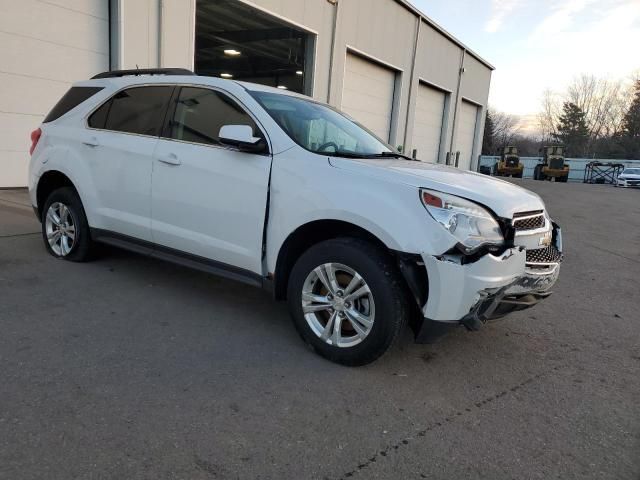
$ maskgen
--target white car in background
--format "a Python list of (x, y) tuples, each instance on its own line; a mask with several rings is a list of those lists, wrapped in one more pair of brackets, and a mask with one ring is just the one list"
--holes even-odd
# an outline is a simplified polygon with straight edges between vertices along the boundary
[(559, 273), (562, 256), (561, 234), (538, 195), (510, 183), (459, 169), (416, 161), (403, 156), (341, 112), (304, 96), (264, 86), (209, 77), (199, 77), (188, 71), (164, 70), (108, 72), (74, 85), (32, 134), (29, 191), (34, 210), (41, 221), (44, 244), (52, 256), (73, 261), (89, 260), (94, 242), (102, 242), (221, 275), (272, 291), (275, 299), (287, 300), (294, 323), (303, 339), (324, 357), (349, 366), (374, 362), (397, 339), (404, 325), (410, 323), (419, 342), (447, 326), (463, 325), (474, 331), (488, 320), (532, 306), (549, 295)]
[(616, 186), (621, 187), (640, 187), (640, 167), (626, 167), (623, 171), (616, 179)]

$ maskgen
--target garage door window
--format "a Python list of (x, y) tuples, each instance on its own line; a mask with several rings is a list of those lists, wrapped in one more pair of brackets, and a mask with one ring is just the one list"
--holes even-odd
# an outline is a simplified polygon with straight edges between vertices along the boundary
[(159, 136), (165, 112), (173, 90), (173, 86), (154, 86), (152, 87), (140, 87), (132, 88), (119, 92), (110, 100), (92, 114), (88, 122), (90, 127), (120, 132), (154, 136)]

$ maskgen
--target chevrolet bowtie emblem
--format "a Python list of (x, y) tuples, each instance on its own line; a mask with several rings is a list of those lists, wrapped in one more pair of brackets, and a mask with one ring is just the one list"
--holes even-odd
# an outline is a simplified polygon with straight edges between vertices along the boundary
[(547, 232), (544, 236), (539, 239), (539, 246), (550, 246), (552, 241), (552, 236), (551, 232)]

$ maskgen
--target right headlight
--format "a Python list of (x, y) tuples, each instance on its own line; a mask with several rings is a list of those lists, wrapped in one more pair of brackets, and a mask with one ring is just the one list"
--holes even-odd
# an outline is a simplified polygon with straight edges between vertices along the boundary
[(420, 198), (428, 213), (444, 228), (459, 241), (466, 253), (472, 253), (481, 247), (485, 246), (489, 247), (493, 246), (498, 247), (504, 245), (504, 239), (499, 224), (488, 210), (475, 203), (460, 197), (426, 189), (420, 189)]

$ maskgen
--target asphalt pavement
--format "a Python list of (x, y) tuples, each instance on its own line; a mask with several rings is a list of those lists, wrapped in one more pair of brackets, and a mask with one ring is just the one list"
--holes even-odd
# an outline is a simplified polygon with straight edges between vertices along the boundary
[(9, 479), (365, 479), (640, 479), (640, 190), (620, 190), (610, 186), (519, 181), (540, 194), (563, 231), (566, 258), (554, 295), (541, 304), (471, 333), (460, 328), (434, 345), (416, 345), (407, 331), (397, 348), (367, 368), (346, 368), (328, 362), (308, 351), (296, 334), (284, 304), (274, 303), (264, 291), (138, 255), (108, 248), (94, 263), (78, 264), (57, 260), (46, 253), (25, 191), (0, 191), (0, 479)]

